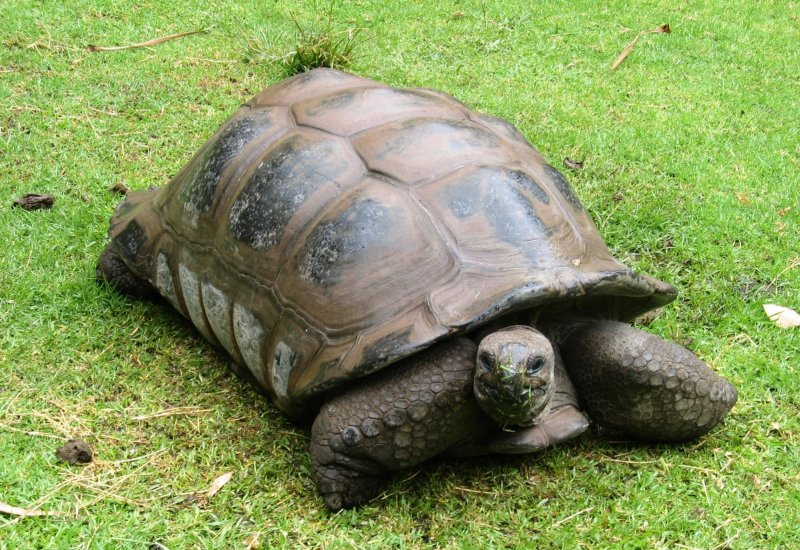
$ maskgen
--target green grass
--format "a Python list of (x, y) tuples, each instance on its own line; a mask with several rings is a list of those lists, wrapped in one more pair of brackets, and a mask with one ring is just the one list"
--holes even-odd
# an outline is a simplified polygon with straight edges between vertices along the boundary
[[(0, 515), (0, 548), (146, 548), (154, 542), (177, 548), (242, 548), (257, 538), (262, 548), (288, 547), (787, 548), (800, 546), (800, 331), (780, 331), (763, 316), (762, 303), (773, 302), (800, 310), (800, 94), (800, 5), (796, 2), (613, 2), (453, 2), (363, 1), (333, 5), (332, 29), (364, 28), (368, 39), (356, 45), (348, 70), (396, 85), (442, 88), (476, 109), (509, 119), (557, 166), (565, 156), (585, 162), (585, 169), (567, 174), (618, 258), (679, 287), (682, 295), (648, 329), (687, 345), (740, 388), (740, 402), (723, 425), (697, 443), (675, 446), (631, 445), (587, 435), (574, 443), (531, 456), (437, 461), (396, 476), (379, 499), (359, 509), (332, 515), (325, 511), (310, 478), (306, 428), (293, 425), (227, 371), (225, 362), (167, 307), (127, 300), (93, 284), (94, 263), (105, 242), (108, 219), (119, 197), (106, 190), (118, 182), (137, 190), (166, 182), (239, 103), (285, 75), (282, 64), (264, 59), (294, 50), (294, 17), (303, 29), (326, 28), (328, 3), (306, 6), (296, 2), (9, 1), (0, 4), (0, 364), (0, 502), (66, 512), (68, 516), (20, 519)], [(95, 450), (97, 460), (87, 467), (56, 464), (54, 452), (68, 436), (85, 438)], [(89, 53), (86, 45), (124, 45), (198, 28), (210, 31), (142, 49)], [(27, 192), (52, 193), (57, 199), (51, 212), (11, 209), (12, 200)], [(618, 70), (609, 66), (638, 31), (670, 23), (673, 33), (645, 36)], [(228, 470), (234, 478), (210, 501), (191, 497)], [(263, 37), (271, 37), (265, 58), (252, 51)], [(176, 415), (139, 419), (171, 408)]]

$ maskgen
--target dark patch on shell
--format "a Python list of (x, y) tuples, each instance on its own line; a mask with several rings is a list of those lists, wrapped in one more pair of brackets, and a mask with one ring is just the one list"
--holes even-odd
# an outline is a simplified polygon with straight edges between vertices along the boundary
[(387, 238), (392, 227), (397, 226), (397, 217), (404, 213), (396, 209), (393, 211), (372, 198), (367, 198), (351, 205), (336, 219), (318, 225), (309, 236), (305, 244), (298, 267), (300, 276), (323, 286), (329, 286), (340, 282), (347, 267), (368, 255), (366, 248)]
[(298, 209), (312, 194), (325, 185), (330, 185), (349, 168), (342, 144), (332, 139), (312, 140), (302, 135), (294, 134), (283, 140), (270, 149), (251, 176), (244, 189), (232, 206), (229, 219), (230, 230), (237, 239), (256, 250), (262, 250), (279, 242), (289, 221)]
[(548, 195), (534, 179), (526, 173), (518, 170), (509, 170), (509, 177), (519, 189), (527, 191), (537, 200), (545, 204), (549, 204), (550, 199)]
[(148, 239), (143, 229), (135, 219), (129, 221), (124, 230), (120, 232), (116, 239), (119, 251), (129, 260), (134, 260), (141, 248)]
[(570, 204), (579, 209), (584, 209), (583, 205), (571, 186), (564, 176), (556, 169), (549, 165), (545, 165), (544, 168), (545, 173), (549, 176), (562, 195), (567, 199)]
[(390, 334), (378, 339), (370, 346), (364, 349), (363, 355), (362, 364), (370, 365), (379, 364), (385, 361), (387, 355), (397, 356), (397, 351), (407, 347), (410, 340), (410, 329), (403, 330), (405, 331)]
[(533, 178), (521, 171), (492, 166), (487, 166), (445, 188), (443, 197), (456, 217), (460, 219), (481, 215), (489, 222), (497, 238), (526, 251), (537, 251), (536, 247), (522, 247), (521, 245), (536, 239), (540, 239), (548, 234), (548, 228), (536, 211), (534, 202), (549, 203), (549, 197)]
[(257, 111), (250, 114), (232, 120), (210, 147), (203, 152), (201, 158), (197, 160), (180, 193), (179, 199), (187, 212), (199, 214), (205, 212), (211, 207), (219, 181), (228, 162), (236, 156), (245, 146), (274, 124), (268, 111)]

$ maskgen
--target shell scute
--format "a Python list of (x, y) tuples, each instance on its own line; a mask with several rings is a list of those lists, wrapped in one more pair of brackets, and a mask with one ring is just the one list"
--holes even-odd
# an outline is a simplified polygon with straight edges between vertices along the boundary
[(353, 138), (353, 144), (370, 169), (408, 185), (432, 180), (461, 166), (474, 163), (515, 164), (517, 160), (512, 148), (502, 141), (497, 135), (482, 127), (469, 121), (434, 118), (412, 118), (371, 129), (360, 133)]
[(277, 287), (281, 295), (310, 318), (315, 318), (329, 335), (352, 334), (382, 322), (415, 304), (424, 302), (431, 280), (446, 279), (458, 266), (447, 243), (443, 241), (425, 211), (410, 202), (407, 193), (381, 180), (366, 176), (350, 193), (338, 197), (300, 239), (292, 257), (286, 262), (277, 282)]
[(272, 283), (295, 240), (312, 219), (346, 189), (356, 183), (366, 170), (347, 142), (343, 139), (313, 130), (301, 128), (290, 132), (274, 143), (258, 158), (252, 161), (224, 210), (224, 222), (217, 225), (217, 239), (223, 249), (235, 255), (256, 278)]
[(373, 81), (331, 69), (323, 68), (299, 74), (269, 87), (250, 100), (247, 104), (255, 108), (278, 105), (289, 106), (308, 98), (317, 97), (329, 94), (337, 90), (371, 87), (381, 87), (382, 85)]
[[(321, 129), (337, 135), (348, 136), (374, 127), (409, 118), (465, 119), (465, 112), (453, 102), (420, 91), (395, 89), (382, 87), (368, 87), (366, 88), (347, 89), (319, 97), (308, 98), (293, 105), (292, 112), (298, 124)], [(357, 108), (359, 104), (371, 106), (369, 110)]]
[(175, 227), (194, 241), (203, 241), (206, 225), (213, 222), (212, 208), (219, 188), (227, 188), (236, 178), (244, 163), (244, 150), (260, 151), (273, 139), (284, 132), (291, 125), (286, 109), (267, 109), (251, 112), (244, 108), (240, 113), (230, 118), (174, 180), (180, 184), (171, 186), (171, 193), (163, 198), (167, 215)]

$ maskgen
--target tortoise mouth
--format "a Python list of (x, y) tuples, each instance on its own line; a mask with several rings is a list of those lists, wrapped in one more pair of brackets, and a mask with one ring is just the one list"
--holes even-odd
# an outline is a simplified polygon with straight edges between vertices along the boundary
[(553, 385), (545, 381), (541, 381), (537, 384), (510, 384), (506, 381), (498, 382), (487, 376), (480, 376), (475, 378), (474, 385), (474, 391), (476, 398), (484, 411), (497, 422), (506, 425), (513, 425), (528, 426), (536, 424), (546, 415), (549, 410), (550, 399), (554, 390)]

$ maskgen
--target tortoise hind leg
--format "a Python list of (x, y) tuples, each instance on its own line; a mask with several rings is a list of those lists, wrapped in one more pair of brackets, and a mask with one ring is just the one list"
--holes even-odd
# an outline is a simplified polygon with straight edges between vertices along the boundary
[(138, 297), (151, 298), (158, 295), (154, 287), (148, 282), (132, 273), (118, 253), (112, 243), (109, 243), (99, 257), (96, 269), (96, 281), (99, 283), (107, 283), (118, 291), (125, 294)]
[(465, 337), (446, 341), (371, 376), (362, 384), (340, 395), (323, 406), (312, 427), (311, 442), (312, 469), (320, 492), (331, 511), (362, 504), (377, 494), (389, 473), (416, 465), (450, 448), (479, 437), (495, 427), (495, 423), (483, 413), (473, 395), (474, 368), (476, 345)]
[(737, 392), (729, 382), (717, 374), (687, 349), (620, 322), (605, 321), (578, 325), (562, 342), (561, 349), (568, 371), (589, 416), (600, 425), (621, 431), (640, 439), (652, 441), (683, 441), (703, 435), (720, 422), (737, 401)]

